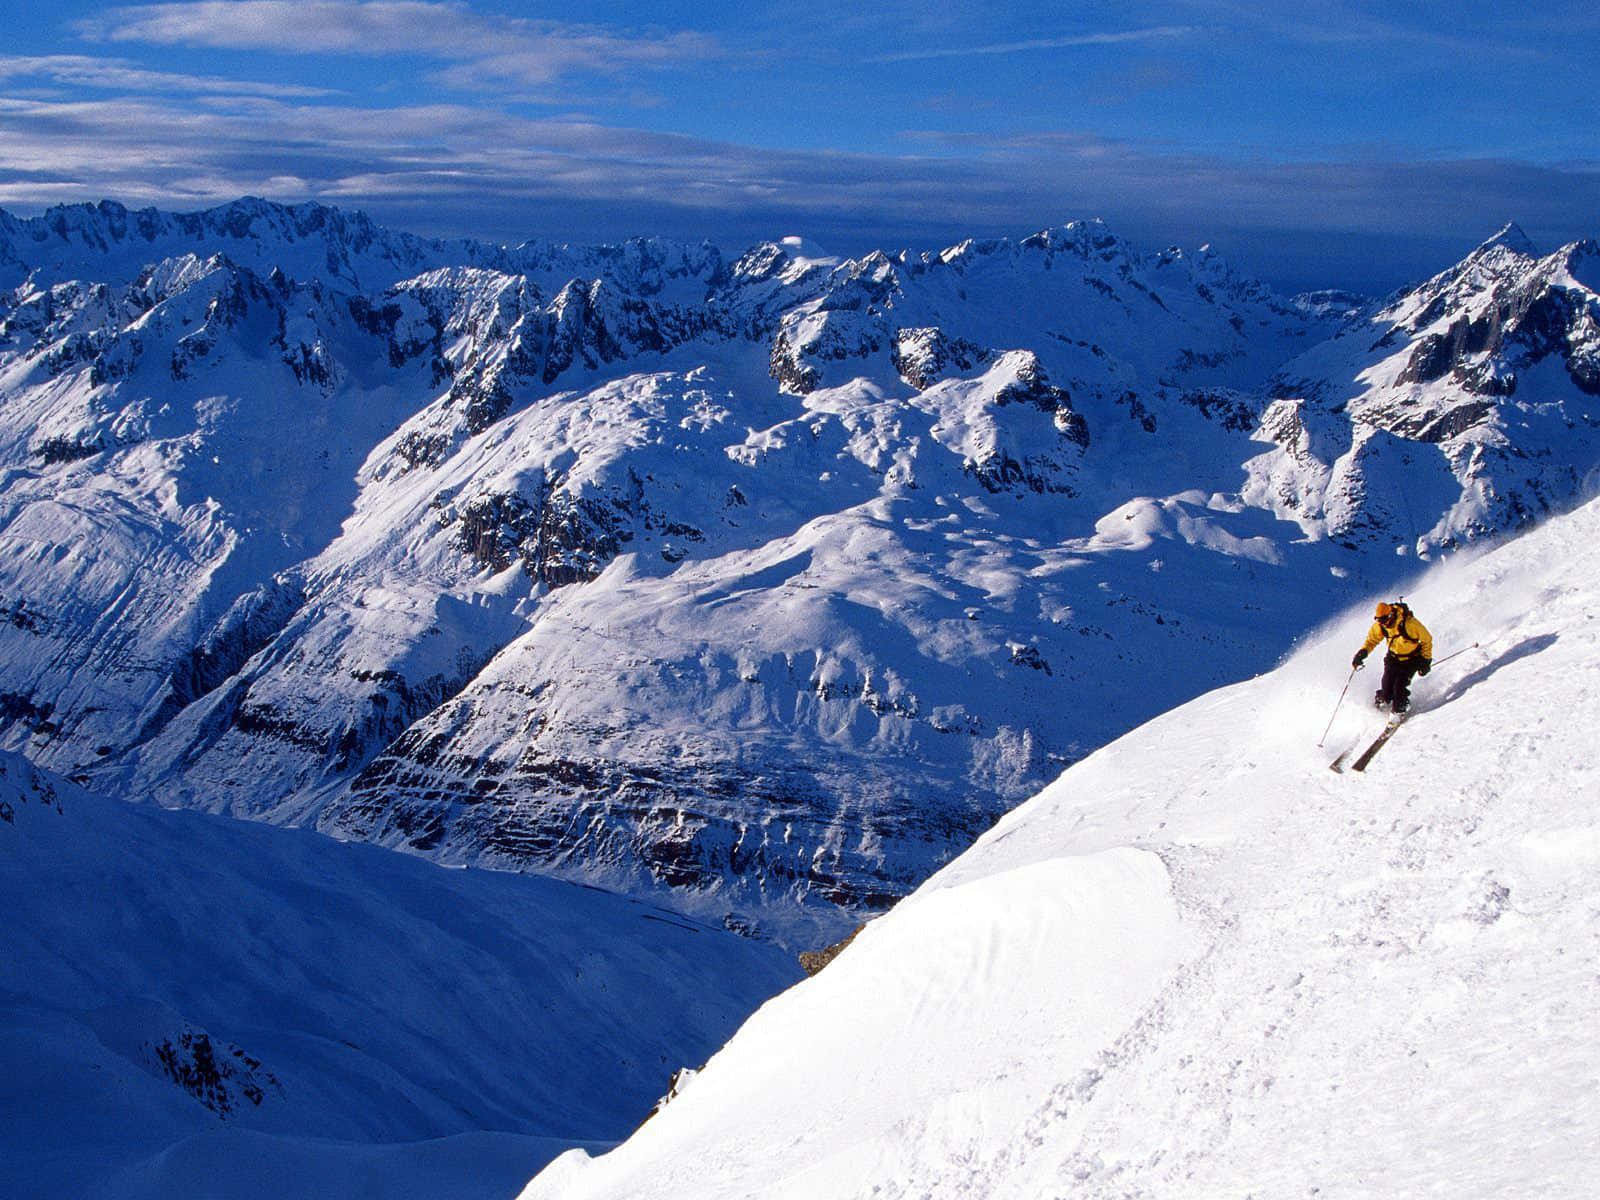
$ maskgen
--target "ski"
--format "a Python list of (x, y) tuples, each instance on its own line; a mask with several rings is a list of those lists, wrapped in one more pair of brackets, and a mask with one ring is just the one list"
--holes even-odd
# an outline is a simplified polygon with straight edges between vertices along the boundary
[(1343, 773), (1346, 768), (1351, 757), (1363, 744), (1363, 738), (1359, 737), (1349, 743), (1329, 764), (1329, 769), (1337, 773)]
[(1384, 728), (1352, 765), (1352, 770), (1359, 772), (1363, 771), (1377, 753), (1406, 719), (1407, 714), (1395, 714), (1387, 723)]

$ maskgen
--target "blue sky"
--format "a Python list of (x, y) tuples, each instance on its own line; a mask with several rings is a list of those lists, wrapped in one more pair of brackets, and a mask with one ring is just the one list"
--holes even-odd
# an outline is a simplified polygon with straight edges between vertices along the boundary
[(189, 210), (248, 194), (363, 208), (388, 223), (426, 233), (595, 240), (645, 233), (711, 238), (735, 250), (755, 239), (802, 232), (837, 252), (937, 246), (968, 235), (1017, 234), (1088, 215), (1145, 244), (1215, 244), (1238, 264), (1280, 286), (1343, 285), (1379, 292), (1446, 264), (1513, 218), (1544, 244), (1600, 234), (1600, 5), (1553, 0), (1522, 16), (1503, 3), (1171, 3), (808, 2), (515, 4), (491, 0), (214, 0), (122, 5), (61, 0), (13, 5), (0, 58), (0, 206), (25, 215), (53, 203), (103, 198)]

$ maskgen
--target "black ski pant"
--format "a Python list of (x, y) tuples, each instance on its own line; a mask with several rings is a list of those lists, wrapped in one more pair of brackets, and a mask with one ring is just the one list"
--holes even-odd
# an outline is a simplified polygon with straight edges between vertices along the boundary
[(1381, 683), (1376, 696), (1377, 701), (1395, 712), (1405, 711), (1409, 705), (1409, 692), (1410, 686), (1423, 661), (1421, 657), (1400, 658), (1386, 652)]

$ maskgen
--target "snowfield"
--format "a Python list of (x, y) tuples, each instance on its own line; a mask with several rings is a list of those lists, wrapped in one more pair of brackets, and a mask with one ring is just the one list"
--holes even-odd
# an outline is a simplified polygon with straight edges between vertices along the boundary
[(703, 1060), (756, 1004), (800, 975), (784, 953), (637, 901), (551, 880), (474, 870), (451, 870), (371, 846), (343, 845), (317, 834), (105, 799), (0, 753), (0, 910), (7, 922), (0, 959), (0, 1197), (33, 1200), (308, 1197), (505, 1198), (569, 1142), (614, 1143), (644, 1118), (678, 1066)]
[(822, 974), (767, 1003), (671, 1104), (620, 1148), (597, 1159), (573, 1149), (528, 1185), (522, 1200), (973, 1197), (1593, 1197), (1600, 1128), (1600, 781), (1593, 752), (1600, 702), (1600, 507), (1593, 503), (1479, 557), (1459, 556), (1422, 576), (1407, 596), (1444, 655), (1480, 642), (1417, 682), (1415, 714), (1362, 775), (1327, 770), (1337, 751), (1370, 739), (1383, 722), (1368, 706), (1377, 670), (1358, 674), (1324, 747), (1316, 746), (1371, 614), (1365, 603), (1310, 639), (1277, 670), (1204, 696), (1145, 725), (1072, 767), (863, 933)]

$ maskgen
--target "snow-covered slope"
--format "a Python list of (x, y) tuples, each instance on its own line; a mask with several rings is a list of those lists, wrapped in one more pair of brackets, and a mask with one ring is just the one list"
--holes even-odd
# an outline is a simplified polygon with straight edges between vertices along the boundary
[(727, 260), (712, 248), (643, 240), (602, 248), (425, 244), (332, 211), (244, 202), (189, 217), (84, 207), (0, 225), (4, 254), (27, 269), (0, 309), (0, 745), (118, 793), (318, 828), (455, 861), (546, 871), (649, 893), (706, 917), (816, 942), (903, 894), (1071, 761), (1180, 701), (1274, 661), (1301, 628), (1394, 575), (1397, 557), (1509, 527), (1572, 497), (1600, 462), (1592, 362), (1600, 302), (1585, 245), (1539, 260), (1507, 235), (1405, 299), (1352, 316), (1347, 297), (1283, 301), (1204, 251), (1142, 252), (1093, 221), (931, 253), (833, 259), (793, 238)]
[(858, 938), (818, 976), (767, 1004), (666, 1109), (619, 1149), (597, 1160), (574, 1150), (530, 1184), (523, 1200), (909, 1197), (1592, 1196), (1600, 1119), (1600, 919), (1600, 785), (1593, 754), (1600, 699), (1600, 507), (1594, 503), (1470, 562), (1460, 557), (1423, 575), (1408, 595), (1443, 655), (1480, 643), (1418, 682), (1416, 713), (1362, 775), (1327, 770), (1334, 752), (1375, 732), (1367, 670), (1322, 749), (1316, 747), (1371, 609), (1351, 610), (1274, 672), (1212, 693), (1149, 723), (1071, 768)]
[(9, 1197), (332, 1196), (505, 1197), (569, 1140), (615, 1141), (637, 1125), (680, 1064), (703, 1059), (754, 1005), (799, 974), (780, 951), (631, 900), (552, 880), (443, 868), (371, 847), (339, 844), (313, 833), (110, 801), (0, 753), (0, 910), (6, 918), (0, 978), (0, 1194)]

